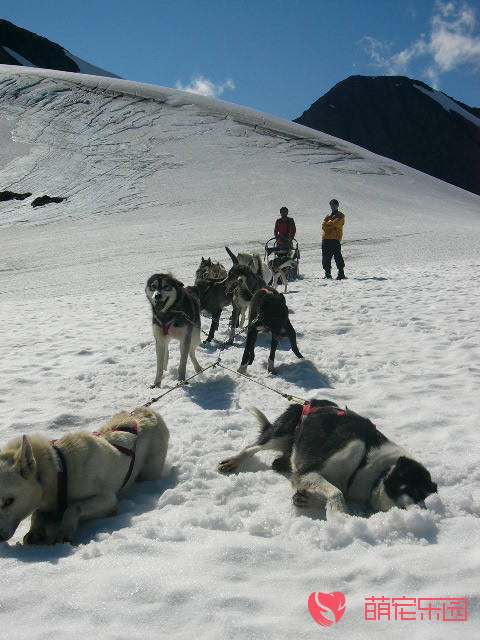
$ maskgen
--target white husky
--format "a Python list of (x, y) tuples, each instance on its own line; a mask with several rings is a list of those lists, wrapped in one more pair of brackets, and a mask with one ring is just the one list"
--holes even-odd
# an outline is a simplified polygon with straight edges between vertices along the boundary
[(139, 408), (130, 414), (125, 412), (117, 414), (96, 433), (72, 433), (52, 442), (40, 435), (26, 436), (10, 441), (0, 453), (0, 541), (6, 541), (12, 537), (21, 521), (32, 514), (31, 527), (23, 542), (30, 544), (53, 544), (57, 542), (72, 541), (80, 521), (116, 514), (118, 491), (129, 486), (136, 480), (153, 480), (161, 477), (168, 446), (169, 432), (162, 418), (151, 409)]

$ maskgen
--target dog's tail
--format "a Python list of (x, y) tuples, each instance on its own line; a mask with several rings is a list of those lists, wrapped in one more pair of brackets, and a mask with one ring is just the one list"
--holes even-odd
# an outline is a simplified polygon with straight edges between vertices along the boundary
[(291, 344), (291, 348), (293, 352), (299, 359), (303, 359), (303, 355), (300, 352), (298, 348), (296, 337), (296, 333), (293, 327), (290, 322), (289, 320), (286, 328), (287, 334)]
[(228, 246), (225, 246), (225, 248), (232, 261), (234, 265), (239, 264), (239, 261), (236, 255), (230, 250)]
[(249, 410), (256, 418), (260, 425), (260, 434), (257, 440), (257, 444), (264, 444), (269, 441), (273, 430), (273, 426), (268, 419), (260, 410), (255, 407), (250, 407)]
[(258, 408), (254, 407), (249, 407), (249, 409), (248, 409), (255, 417), (259, 423), (262, 429), (262, 430), (267, 427), (270, 427), (271, 425), (270, 421), (268, 419)]

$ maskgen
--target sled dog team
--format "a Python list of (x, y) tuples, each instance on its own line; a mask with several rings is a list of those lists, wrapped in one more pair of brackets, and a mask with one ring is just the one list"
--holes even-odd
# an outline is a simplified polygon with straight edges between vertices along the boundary
[[(73, 540), (80, 521), (116, 514), (119, 493), (137, 481), (159, 479), (163, 471), (169, 440), (169, 432), (162, 418), (152, 409), (140, 408), (130, 413), (118, 413), (96, 433), (71, 433), (53, 441), (39, 435), (12, 439), (0, 452), (0, 542), (10, 540), (22, 520), (31, 515), (31, 526), (23, 541), (28, 544), (51, 544)], [(320, 509), (347, 512), (347, 502), (354, 502), (374, 511), (385, 511), (394, 506), (406, 508), (414, 504), (424, 507), (425, 498), (438, 490), (428, 470), (404, 450), (381, 433), (370, 420), (327, 400), (313, 399), (303, 405), (291, 405), (272, 423), (259, 409), (252, 409), (261, 427), (257, 440), (234, 456), (218, 463), (219, 473), (236, 472), (245, 460), (263, 450), (274, 450), (280, 455), (271, 464), (275, 471), (290, 475), (293, 492), (293, 503), (297, 508)], [(280, 279), (286, 283), (285, 269), (279, 261), (265, 264), (259, 255), (235, 254), (226, 248), (234, 264), (228, 272), (218, 263), (202, 258), (193, 287), (188, 287), (168, 273), (153, 274), (146, 283), (146, 295), (151, 307), (157, 362), (154, 386), (159, 387), (168, 364), (168, 345), (171, 338), (180, 341), (179, 380), (185, 380), (188, 357), (197, 373), (203, 371), (194, 353), (201, 341), (200, 315), (204, 310), (213, 318), (206, 341), (213, 341), (222, 311), (227, 305), (232, 307), (228, 344), (233, 344), (236, 328), (248, 319), (246, 341), (239, 369), (243, 374), (254, 359), (258, 332), (271, 333), (271, 345), (267, 369), (274, 374), (275, 353), (280, 340), (287, 337), (295, 356), (301, 358), (285, 298), (275, 288)]]

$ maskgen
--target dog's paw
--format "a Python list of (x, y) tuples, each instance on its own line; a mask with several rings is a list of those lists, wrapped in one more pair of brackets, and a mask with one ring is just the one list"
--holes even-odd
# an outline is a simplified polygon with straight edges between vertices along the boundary
[(312, 506), (314, 502), (312, 494), (304, 490), (299, 490), (292, 496), (292, 501), (295, 506), (299, 508), (308, 508)]
[(291, 471), (290, 461), (287, 457), (283, 456), (273, 459), (272, 466), (272, 470), (278, 473), (287, 473)]
[(23, 545), (42, 545), (49, 544), (45, 531), (37, 529), (38, 530), (30, 530), (23, 538)]
[(73, 541), (73, 534), (63, 534), (59, 532), (55, 540), (56, 545), (57, 544), (69, 544), (73, 546), (74, 542)]
[(267, 372), (273, 375), (276, 375), (277, 372), (276, 372), (274, 364), (274, 361), (270, 359), (268, 359), (267, 368)]
[(326, 508), (327, 513), (348, 513), (348, 511), (343, 495), (340, 494), (332, 497), (327, 501)]
[(151, 389), (160, 388), (161, 386), (161, 380), (159, 383), (155, 382), (148, 387)]
[(240, 461), (236, 457), (230, 458), (224, 460), (220, 462), (217, 468), (218, 472), (225, 474), (231, 473), (237, 471), (240, 465)]

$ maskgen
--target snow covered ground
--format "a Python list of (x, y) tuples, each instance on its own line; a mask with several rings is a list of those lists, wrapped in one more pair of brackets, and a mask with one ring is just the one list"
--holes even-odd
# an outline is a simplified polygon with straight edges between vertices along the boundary
[[(278, 354), (279, 376), (266, 376), (267, 339), (261, 339), (251, 374), (279, 390), (303, 397), (327, 397), (369, 416), (387, 436), (403, 445), (427, 465), (440, 489), (426, 510), (392, 511), (367, 518), (348, 516), (313, 518), (294, 512), (288, 479), (269, 470), (270, 455), (257, 456), (237, 475), (222, 477), (214, 470), (219, 461), (255, 438), (257, 427), (247, 408), (255, 404), (273, 419), (288, 406), (279, 396), (219, 369), (207, 371), (188, 387), (172, 393), (158, 406), (172, 433), (165, 480), (133, 488), (121, 502), (120, 515), (83, 526), (77, 547), (27, 548), (19, 544), (28, 522), (0, 550), (0, 621), (3, 637), (37, 639), (91, 636), (102, 638), (191, 638), (246, 640), (331, 637), (363, 640), (367, 638), (472, 639), (480, 635), (480, 452), (478, 447), (480, 366), (478, 311), (480, 304), (480, 198), (327, 135), (248, 110), (180, 92), (115, 80), (0, 66), (0, 189), (33, 192), (29, 200), (0, 203), (0, 439), (38, 431), (53, 437), (70, 430), (93, 429), (118, 409), (136, 407), (151, 397), (155, 361), (149, 311), (142, 287), (150, 273), (169, 269), (189, 284), (202, 254), (228, 263), (223, 244), (238, 250), (262, 250), (280, 206), (286, 204), (297, 221), (303, 279), (291, 284), (288, 302), (306, 361), (301, 362), (283, 348)], [(370, 596), (468, 596), (470, 608), (468, 623), (364, 621), (364, 599)], [(344, 248), (347, 282), (327, 282), (320, 279), (320, 221), (334, 195), (347, 217)], [(344, 591), (348, 607), (340, 623), (326, 631), (309, 616), (307, 601), (310, 592)], [(64, 203), (33, 210), (30, 200), (42, 194), (68, 196)], [(223, 355), (223, 363), (236, 369), (241, 358), (242, 338)], [(199, 358), (205, 365), (217, 358), (215, 347), (200, 349)], [(173, 367), (164, 384), (175, 383)], [(218, 337), (227, 335), (224, 317)], [(179, 361), (173, 345), (171, 364)]]

